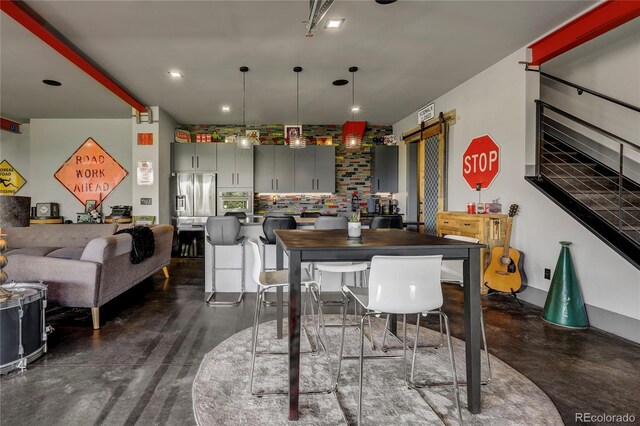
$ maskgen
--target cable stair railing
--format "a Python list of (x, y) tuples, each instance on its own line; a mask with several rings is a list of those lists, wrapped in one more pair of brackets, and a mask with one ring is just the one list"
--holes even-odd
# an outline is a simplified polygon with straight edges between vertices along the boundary
[[(566, 192), (578, 202), (612, 225), (620, 234), (640, 246), (640, 186), (625, 175), (625, 154), (630, 153), (640, 156), (640, 146), (583, 120), (543, 101), (536, 100), (537, 118), (536, 177), (545, 178)], [(577, 141), (573, 133), (578, 131), (571, 127), (572, 132), (565, 131), (565, 126), (556, 122), (554, 117), (561, 117), (570, 122), (597, 134), (618, 145), (617, 158), (617, 169), (605, 166), (577, 148), (586, 138)]]
[[(607, 244), (640, 270), (640, 141), (630, 141), (541, 100), (536, 100), (536, 159), (534, 175), (525, 178)], [(576, 89), (579, 96), (585, 93), (640, 114), (640, 107), (614, 98), (541, 71), (527, 67), (527, 71), (537, 71), (542, 77)]]

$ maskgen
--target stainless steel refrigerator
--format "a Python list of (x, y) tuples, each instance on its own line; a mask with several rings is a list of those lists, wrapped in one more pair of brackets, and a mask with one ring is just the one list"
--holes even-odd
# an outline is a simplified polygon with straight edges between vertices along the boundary
[[(180, 245), (179, 255), (186, 256), (202, 256), (204, 252), (202, 248), (204, 244), (204, 227), (207, 217), (216, 215), (216, 173), (175, 173), (171, 178), (172, 219), (178, 233)], [(192, 231), (180, 238), (185, 231)]]

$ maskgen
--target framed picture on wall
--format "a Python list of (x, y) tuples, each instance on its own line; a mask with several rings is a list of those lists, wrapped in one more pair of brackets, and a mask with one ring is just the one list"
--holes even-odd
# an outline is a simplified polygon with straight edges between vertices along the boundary
[(290, 140), (301, 135), (302, 131), (302, 126), (298, 125), (285, 125), (284, 128), (284, 132), (285, 144), (288, 145)]

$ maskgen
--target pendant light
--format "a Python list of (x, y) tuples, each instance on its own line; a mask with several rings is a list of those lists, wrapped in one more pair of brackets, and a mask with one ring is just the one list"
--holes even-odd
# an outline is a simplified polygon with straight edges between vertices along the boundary
[[(297, 66), (292, 69), (296, 74), (296, 126), (302, 129), (299, 119), (299, 74), (302, 70), (302, 67)], [(301, 149), (306, 147), (306, 139), (302, 133), (301, 129), (300, 132), (289, 140), (289, 147), (293, 149)]]
[[(353, 132), (351, 132), (346, 135), (345, 142), (345, 147), (348, 149), (360, 149), (362, 142), (362, 138), (360, 134)], [(353, 66), (348, 69), (352, 76), (352, 96), (351, 113), (352, 123), (354, 120), (354, 113), (360, 109), (355, 105), (355, 74), (358, 70), (359, 67)]]
[(238, 148), (245, 149), (250, 149), (252, 145), (252, 142), (246, 134), (246, 74), (249, 70), (248, 66), (243, 66), (238, 69), (242, 72), (243, 80), (243, 115), (242, 128), (237, 134), (232, 136), (225, 139), (225, 142), (236, 143)]

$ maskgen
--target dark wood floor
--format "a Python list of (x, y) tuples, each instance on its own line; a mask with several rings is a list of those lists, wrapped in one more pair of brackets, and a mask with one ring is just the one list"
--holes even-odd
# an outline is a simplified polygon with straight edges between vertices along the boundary
[[(98, 331), (92, 330), (89, 310), (58, 308), (49, 312), (47, 320), (55, 329), (49, 340), (49, 354), (32, 364), (25, 373), (12, 373), (0, 378), (0, 425), (148, 424), (175, 425), (194, 424), (191, 400), (191, 385), (203, 355), (234, 333), (251, 326), (255, 298), (250, 294), (241, 306), (230, 308), (208, 308), (203, 303), (203, 261), (196, 259), (177, 259), (172, 262), (170, 280), (158, 274), (106, 305), (102, 310), (103, 327)], [(613, 415), (629, 413), (640, 419), (640, 346), (596, 330), (572, 331), (554, 327), (540, 320), (540, 309), (529, 305), (521, 307), (505, 296), (491, 296), (484, 299), (485, 315), (490, 351), (529, 378), (550, 396), (567, 424), (575, 424), (575, 413), (608, 414)], [(447, 285), (445, 289), (445, 309), (451, 318), (453, 334), (462, 338), (462, 292), (459, 286)], [(275, 308), (266, 308), (263, 321), (275, 319)]]

